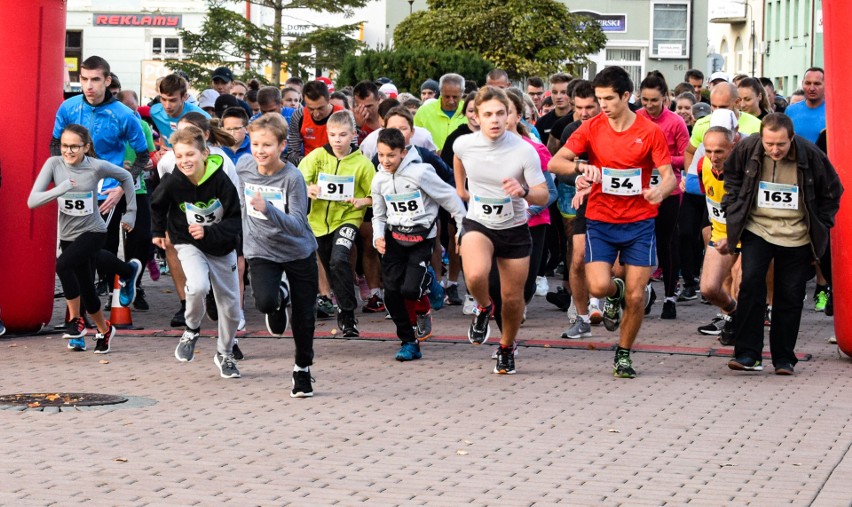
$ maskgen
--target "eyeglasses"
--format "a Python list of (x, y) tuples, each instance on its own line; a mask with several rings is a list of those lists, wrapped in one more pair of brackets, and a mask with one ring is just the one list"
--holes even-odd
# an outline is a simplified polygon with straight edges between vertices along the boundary
[(528, 95), (535, 97), (544, 95), (544, 92), (528, 92)]
[(61, 147), (61, 151), (67, 151), (72, 154), (76, 154), (79, 150), (85, 146), (84, 144), (78, 145), (73, 145), (61, 144), (60, 149)]
[(227, 132), (231, 133), (238, 132), (246, 127), (235, 127), (233, 128), (225, 128), (224, 130)]

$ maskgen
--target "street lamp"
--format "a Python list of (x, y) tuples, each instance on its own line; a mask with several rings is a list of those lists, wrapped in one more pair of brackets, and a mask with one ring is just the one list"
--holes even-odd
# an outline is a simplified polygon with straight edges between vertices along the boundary
[(411, 15), (413, 11), (413, 6), (414, 0), (407, 0), (409, 5), (409, 14)]

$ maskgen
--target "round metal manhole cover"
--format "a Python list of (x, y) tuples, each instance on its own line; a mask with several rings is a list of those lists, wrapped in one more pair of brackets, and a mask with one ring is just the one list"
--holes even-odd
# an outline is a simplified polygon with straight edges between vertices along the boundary
[(88, 407), (120, 404), (128, 401), (128, 398), (121, 396), (93, 393), (70, 393), (59, 392), (55, 393), (25, 393), (4, 395), (0, 395), (0, 405), (23, 407), (30, 409), (41, 409), (51, 407), (63, 408), (78, 407)]

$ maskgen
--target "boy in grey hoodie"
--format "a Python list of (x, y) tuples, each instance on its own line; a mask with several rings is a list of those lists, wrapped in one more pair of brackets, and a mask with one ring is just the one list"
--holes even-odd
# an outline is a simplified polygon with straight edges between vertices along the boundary
[(380, 132), (377, 147), (380, 164), (372, 182), (373, 210), (373, 244), (381, 255), (382, 277), (385, 287), (385, 304), (397, 328), (397, 334), (403, 343), (395, 358), (401, 362), (422, 358), (419, 342), (432, 336), (431, 308), (426, 290), (430, 282), (427, 271), (434, 247), (437, 230), (435, 224), (440, 206), (448, 210), (460, 231), (465, 212), (464, 205), (452, 187), (439, 178), (432, 167), (423, 163), (417, 151), (407, 149), (403, 135), (398, 129), (388, 128)]

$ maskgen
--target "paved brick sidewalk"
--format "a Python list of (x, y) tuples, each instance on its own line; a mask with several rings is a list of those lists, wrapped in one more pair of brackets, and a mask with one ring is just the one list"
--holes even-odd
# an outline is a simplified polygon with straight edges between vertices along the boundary
[[(635, 352), (638, 377), (632, 381), (612, 378), (610, 351), (521, 347), (516, 376), (492, 375), (491, 347), (438, 341), (424, 343), (424, 360), (405, 364), (394, 362), (395, 342), (333, 339), (330, 320), (317, 329), (315, 399), (289, 399), (292, 341), (262, 337), (263, 323), (247, 296), (249, 329), (240, 343), (248, 358), (240, 363), (243, 379), (220, 380), (212, 361), (214, 340), (201, 341), (196, 361), (183, 365), (172, 358), (176, 337), (160, 335), (176, 306), (167, 277), (147, 289), (152, 312), (134, 312), (134, 321), (147, 328), (133, 336), (124, 331), (117, 337), (113, 354), (69, 353), (58, 334), (0, 339), (6, 369), (0, 393), (71, 391), (119, 394), (131, 397), (131, 406), (50, 412), (1, 410), (0, 505), (209, 505), (216, 503), (240, 505), (462, 505), (792, 505), (849, 506), (852, 501), (852, 444), (850, 360), (837, 358), (836, 348), (826, 343), (832, 320), (806, 309), (798, 349), (813, 358), (799, 363), (795, 378), (777, 377), (768, 372), (743, 375), (727, 370), (724, 357)], [(659, 304), (645, 321), (639, 343), (664, 347), (713, 347), (712, 338), (698, 336), (693, 329), (712, 315), (711, 309), (696, 302), (678, 306), (678, 321), (659, 321)], [(520, 337), (525, 340), (555, 340), (566, 325), (564, 316), (536, 297)], [(443, 336), (462, 336), (469, 321), (456, 306), (435, 313), (435, 330)], [(361, 329), (374, 335), (392, 333), (392, 324), (379, 316), (361, 316)], [(594, 341), (613, 342), (613, 336), (601, 328), (594, 328)], [(205, 321), (205, 334), (215, 330)]]

